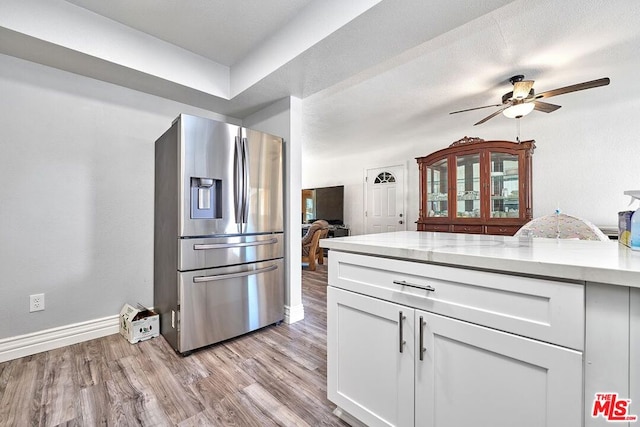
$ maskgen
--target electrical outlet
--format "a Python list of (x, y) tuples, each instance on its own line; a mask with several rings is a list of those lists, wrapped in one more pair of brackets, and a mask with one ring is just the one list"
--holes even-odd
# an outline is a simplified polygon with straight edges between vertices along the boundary
[(36, 294), (30, 295), (30, 312), (41, 311), (45, 309), (45, 294), (43, 293), (41, 294)]

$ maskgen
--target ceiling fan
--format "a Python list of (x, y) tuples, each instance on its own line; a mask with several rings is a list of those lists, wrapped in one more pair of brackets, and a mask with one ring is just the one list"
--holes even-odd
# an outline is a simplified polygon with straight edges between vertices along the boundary
[(513, 91), (507, 93), (503, 95), (501, 104), (489, 105), (451, 112), (453, 114), (486, 108), (495, 107), (502, 107), (473, 125), (481, 124), (502, 113), (509, 118), (520, 118), (528, 114), (534, 109), (541, 112), (550, 113), (560, 108), (562, 106), (540, 101), (542, 99), (582, 90), (608, 85), (611, 81), (607, 77), (559, 88), (536, 94), (533, 88), (534, 80), (524, 80), (524, 75), (516, 75), (508, 79), (513, 85)]

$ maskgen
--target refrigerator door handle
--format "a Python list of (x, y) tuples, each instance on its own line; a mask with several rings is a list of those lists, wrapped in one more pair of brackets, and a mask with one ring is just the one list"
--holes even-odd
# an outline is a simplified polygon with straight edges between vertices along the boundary
[(241, 233), (240, 223), (242, 222), (242, 206), (241, 187), (243, 179), (241, 159), (240, 136), (235, 136), (234, 159), (234, 181), (233, 185), (234, 195), (235, 221), (238, 226), (238, 231)]
[(194, 244), (193, 247), (194, 250), (202, 250), (217, 249), (230, 248), (247, 247), (265, 245), (274, 244), (278, 242), (278, 239), (274, 238), (270, 238), (272, 239), (249, 242), (231, 243), (224, 243), (202, 244)]
[(243, 188), (244, 191), (243, 196), (243, 210), (242, 223), (248, 223), (249, 199), (249, 188), (250, 182), (249, 167), (249, 163), (247, 148), (247, 138), (242, 138), (242, 145), (241, 143), (243, 154), (244, 174), (243, 181), (244, 179)]
[(193, 280), (194, 283), (198, 283), (214, 281), (229, 279), (234, 278), (245, 277), (258, 274), (263, 273), (277, 269), (279, 267), (275, 264), (274, 264), (267, 267), (253, 270), (235, 273), (224, 274), (207, 276), (202, 276), (194, 277)]

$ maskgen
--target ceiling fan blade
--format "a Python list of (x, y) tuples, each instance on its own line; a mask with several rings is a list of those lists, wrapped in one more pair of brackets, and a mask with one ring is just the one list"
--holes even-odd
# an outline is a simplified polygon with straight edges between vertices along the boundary
[(523, 80), (514, 83), (513, 95), (511, 96), (515, 99), (524, 99), (528, 96), (530, 91), (533, 86), (534, 82), (533, 80)]
[(467, 109), (451, 112), (448, 114), (454, 114), (458, 113), (471, 111), (481, 109), (493, 107), (499, 107), (503, 105), (504, 104), (497, 104), (495, 105), (490, 105), (479, 107), (478, 107)]
[(510, 106), (512, 106), (509, 104), (507, 105), (488, 116), (474, 124), (474, 126), (481, 124), (500, 114), (503, 111)]
[(541, 112), (550, 113), (560, 108), (562, 107), (559, 105), (544, 102), (538, 101), (534, 101), (534, 109)]
[(540, 93), (536, 95), (535, 99), (546, 98), (560, 95), (572, 92), (593, 88), (607, 85), (611, 82), (609, 78), (602, 78), (595, 80), (581, 83), (548, 91)]

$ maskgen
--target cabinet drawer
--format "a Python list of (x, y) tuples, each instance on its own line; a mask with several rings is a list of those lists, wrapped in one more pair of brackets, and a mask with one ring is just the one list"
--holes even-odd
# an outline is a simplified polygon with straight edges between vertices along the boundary
[(452, 231), (458, 233), (471, 233), (482, 234), (483, 232), (483, 226), (481, 225), (453, 225), (452, 227)]
[(486, 234), (495, 235), (504, 235), (513, 236), (520, 228), (520, 226), (506, 226), (490, 225), (486, 227)]
[(420, 231), (435, 232), (450, 232), (449, 227), (451, 227), (447, 224), (420, 224)]
[(347, 290), (504, 331), (580, 350), (584, 349), (584, 285), (580, 283), (571, 283), (467, 269), (354, 254), (332, 250), (329, 259), (329, 285)]

